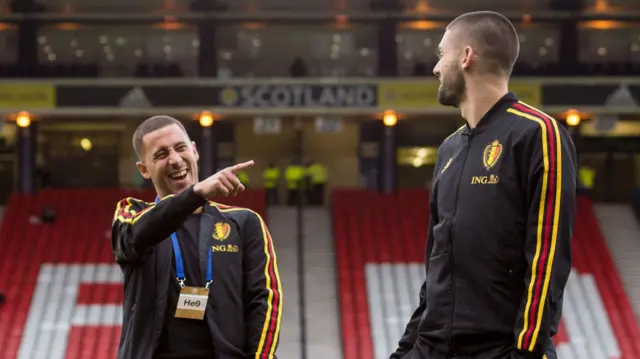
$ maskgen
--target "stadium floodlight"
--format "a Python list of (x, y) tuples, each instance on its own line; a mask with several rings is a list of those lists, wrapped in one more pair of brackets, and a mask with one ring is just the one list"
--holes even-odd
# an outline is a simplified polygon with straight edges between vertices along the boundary
[(398, 117), (395, 111), (393, 110), (386, 110), (383, 115), (383, 122), (385, 126), (391, 127), (396, 125), (397, 123)]
[(213, 115), (209, 111), (205, 111), (200, 114), (199, 118), (199, 122), (202, 127), (211, 127), (214, 121)]
[(566, 119), (566, 121), (567, 125), (572, 126), (576, 126), (580, 124), (581, 120), (581, 119), (580, 115), (577, 110), (573, 109), (572, 109), (567, 112)]
[(16, 124), (18, 127), (25, 128), (30, 126), (31, 122), (31, 116), (26, 112), (20, 112), (16, 117)]

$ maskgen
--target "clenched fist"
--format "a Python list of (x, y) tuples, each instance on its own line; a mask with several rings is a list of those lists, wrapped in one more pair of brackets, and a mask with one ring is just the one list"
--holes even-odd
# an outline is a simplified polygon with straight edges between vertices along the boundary
[(254, 161), (249, 161), (228, 167), (199, 182), (194, 187), (194, 191), (199, 195), (207, 199), (210, 199), (217, 196), (234, 196), (245, 190), (245, 188), (235, 174), (254, 165)]

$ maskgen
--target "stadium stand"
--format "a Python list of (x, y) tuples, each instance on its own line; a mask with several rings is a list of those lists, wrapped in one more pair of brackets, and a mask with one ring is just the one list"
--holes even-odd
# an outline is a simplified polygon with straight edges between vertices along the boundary
[[(333, 195), (334, 211), (334, 233), (338, 271), (338, 279), (345, 359), (368, 358), (379, 358), (381, 353), (372, 346), (389, 350), (399, 338), (400, 329), (414, 308), (414, 303), (417, 299), (423, 271), (418, 268), (409, 269), (409, 263), (420, 263), (424, 257), (426, 231), (429, 217), (427, 193), (421, 190), (403, 191), (393, 195), (382, 195), (369, 191), (336, 190)], [(371, 271), (387, 278), (384, 287), (367, 288), (367, 275)], [(397, 300), (403, 300), (402, 305), (396, 305), (397, 311), (392, 313), (381, 310), (397, 304)], [(399, 263), (408, 264), (405, 266), (392, 266)], [(381, 306), (380, 301), (391, 304)], [(379, 268), (376, 264), (383, 264)]]
[[(0, 266), (0, 286), (7, 296), (7, 302), (0, 310), (0, 359), (69, 359), (90, 358), (101, 359), (114, 358), (120, 333), (122, 293), (121, 273), (114, 261), (109, 242), (110, 226), (116, 203), (127, 195), (152, 201), (154, 197), (154, 191), (136, 192), (115, 189), (111, 190), (45, 190), (35, 195), (13, 194), (9, 200), (0, 232), (0, 247), (2, 251)], [(263, 190), (252, 190), (238, 196), (225, 199), (225, 203), (230, 205), (251, 208), (266, 218), (265, 196)], [(58, 213), (54, 224), (32, 224), (29, 217), (38, 216), (43, 206), (52, 206)]]
[[(406, 190), (389, 196), (361, 190), (339, 190), (334, 193), (334, 232), (335, 238), (345, 359), (384, 358), (395, 348), (409, 317), (417, 304), (419, 287), (424, 278), (424, 259), (425, 241), (429, 215), (427, 190)], [(568, 283), (564, 301), (564, 312), (558, 335), (554, 339), (560, 359), (640, 359), (640, 335), (639, 326), (610, 255), (589, 200), (581, 196), (578, 202), (578, 213), (573, 241), (573, 256), (574, 268)]]

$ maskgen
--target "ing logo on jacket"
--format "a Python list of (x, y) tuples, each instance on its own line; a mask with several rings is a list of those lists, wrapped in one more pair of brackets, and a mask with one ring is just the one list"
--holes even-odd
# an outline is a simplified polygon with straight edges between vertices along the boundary
[(228, 238), (229, 235), (231, 231), (231, 226), (227, 223), (221, 222), (217, 222), (214, 226), (212, 234), (212, 236), (215, 240), (222, 241), (223, 241)]

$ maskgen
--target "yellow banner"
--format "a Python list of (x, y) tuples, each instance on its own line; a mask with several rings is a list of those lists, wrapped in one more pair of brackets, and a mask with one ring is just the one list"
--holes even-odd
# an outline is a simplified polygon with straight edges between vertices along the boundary
[(0, 84), (0, 109), (6, 109), (23, 110), (27, 111), (31, 109), (50, 109), (56, 107), (55, 86), (48, 84)]
[[(432, 81), (417, 82), (405, 81), (386, 81), (378, 84), (378, 103), (380, 107), (389, 108), (419, 109), (440, 106), (437, 99), (439, 83)], [(512, 81), (510, 85), (510, 91), (514, 92), (520, 100), (529, 104), (535, 107), (540, 107), (541, 103), (541, 87), (539, 83), (531, 82), (524, 82)]]
[(437, 96), (439, 85), (438, 83), (429, 81), (422, 82), (392, 81), (386, 81), (378, 84), (378, 104), (380, 107), (413, 109), (428, 108), (438, 106)]
[(542, 104), (541, 93), (542, 92), (540, 83), (532, 82), (525, 82), (511, 81), (509, 85), (509, 90), (517, 96), (519, 100), (528, 104), (535, 107), (540, 108)]

